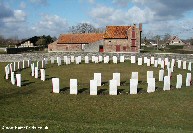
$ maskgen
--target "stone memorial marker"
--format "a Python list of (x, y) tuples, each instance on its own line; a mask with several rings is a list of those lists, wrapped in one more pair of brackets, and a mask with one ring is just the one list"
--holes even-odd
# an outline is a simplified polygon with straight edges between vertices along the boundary
[(147, 59), (147, 66), (150, 66), (151, 65), (150, 60), (151, 59)]
[(151, 57), (151, 63), (153, 66), (155, 58), (153, 57)]
[(168, 68), (167, 72), (168, 70), (168, 75), (171, 79), (172, 76), (172, 72), (171, 68)]
[(130, 79), (130, 94), (137, 94), (137, 92), (138, 80), (136, 79)]
[(25, 60), (23, 60), (23, 70), (25, 67)]
[(11, 62), (9, 66), (10, 69), (10, 73), (13, 72), (13, 66)]
[(161, 62), (161, 68), (164, 69), (165, 67), (163, 59)]
[(77, 84), (77, 79), (70, 79), (70, 94), (73, 94), (77, 95), (78, 91)]
[(74, 58), (76, 57), (72, 56), (71, 57), (71, 62), (74, 62), (75, 59)]
[(147, 59), (149, 58), (145, 57), (144, 58), (144, 64), (147, 63)]
[(45, 64), (48, 64), (48, 59), (46, 58), (44, 58)]
[(186, 86), (190, 86), (191, 82), (191, 73), (187, 73), (186, 80)]
[(138, 65), (142, 65), (142, 58), (138, 58)]
[(16, 74), (16, 79), (18, 88), (19, 87), (21, 87), (21, 74)]
[(41, 80), (44, 81), (45, 81), (45, 70), (44, 69), (40, 69), (41, 76)]
[[(69, 57), (65, 56), (64, 57), (64, 64), (67, 64), (67, 58)], [(75, 58), (76, 58), (76, 57), (75, 56)]]
[(58, 66), (61, 66), (61, 58), (59, 57), (57, 57), (57, 60)]
[(186, 69), (186, 61), (183, 61), (183, 69)]
[(165, 58), (165, 65), (167, 65), (169, 61), (169, 59), (167, 58)]
[(109, 62), (107, 57), (104, 57), (104, 63), (108, 63)]
[(189, 62), (188, 65), (188, 70), (191, 71), (191, 67), (192, 69), (191, 64), (193, 63)]
[(117, 57), (115, 56), (113, 56), (113, 63), (116, 64), (117, 64)]
[(182, 60), (178, 60), (178, 68), (181, 68)]
[(171, 67), (174, 67), (175, 65), (175, 59), (172, 59), (171, 63)]
[(85, 64), (88, 64), (89, 62), (89, 57), (87, 56), (85, 56)]
[(99, 63), (99, 59), (96, 55), (95, 57), (95, 59), (94, 63)]
[(29, 68), (31, 64), (31, 60), (28, 60), (28, 66)]
[(149, 78), (148, 80), (148, 84), (147, 91), (148, 93), (155, 92), (155, 78)]
[(10, 69), (8, 64), (5, 68), (6, 79), (9, 79), (9, 74), (10, 70), (8, 69)]
[(158, 58), (158, 64), (161, 65), (162, 61), (162, 59), (160, 58)]
[(131, 77), (131, 79), (137, 79), (138, 82), (138, 72), (132, 72)]
[(95, 62), (95, 56), (92, 56), (91, 58), (92, 62)]
[(34, 63), (32, 64), (31, 65), (31, 71), (32, 71), (31, 75), (34, 76), (35, 74), (34, 75), (35, 67)]
[(158, 60), (154, 60), (154, 67), (158, 67)]
[(159, 70), (159, 81), (163, 81), (164, 77), (164, 70), (162, 69), (163, 70)]
[(97, 95), (97, 80), (90, 80), (90, 95)]
[(14, 86), (15, 85), (15, 81), (14, 72), (11, 72), (11, 82)]
[(98, 81), (97, 82), (97, 86), (101, 86), (101, 73), (94, 73), (94, 80)]
[(167, 65), (167, 69), (171, 68), (170, 67), (170, 62), (168, 61)]
[(183, 75), (179, 74), (178, 73), (177, 78), (176, 88), (179, 89), (182, 87), (182, 76)]
[(135, 56), (131, 56), (131, 62), (132, 64), (136, 63), (136, 61)]
[(35, 67), (35, 78), (38, 78), (38, 67)]
[(163, 90), (165, 91), (166, 90), (170, 90), (170, 77), (168, 76), (164, 76), (164, 85)]
[(153, 78), (153, 71), (147, 71), (147, 84), (149, 81), (148, 82), (149, 78)]
[(13, 67), (13, 71), (16, 71), (16, 62), (14, 62)]
[(117, 81), (115, 80), (109, 80), (109, 95), (117, 95)]
[(18, 70), (20, 70), (20, 61), (18, 61)]
[(79, 64), (83, 61), (80, 60), (82, 59), (81, 56), (78, 56)]
[(75, 60), (76, 64), (79, 64), (80, 62), (78, 57), (76, 57)]
[(60, 91), (59, 78), (52, 78), (52, 83), (53, 89), (53, 93), (59, 93)]
[(71, 61), (70, 57), (69, 59), (68, 57), (66, 60), (66, 65), (70, 65)]
[(99, 56), (99, 62), (102, 62), (103, 61), (103, 57), (101, 56)]
[(117, 82), (117, 86), (120, 86), (120, 73), (113, 73), (113, 80), (116, 80)]
[(45, 68), (45, 60), (42, 60), (42, 68)]
[(55, 61), (54, 57), (51, 57), (51, 64), (54, 64), (54, 59)]
[(125, 62), (125, 57), (124, 56), (120, 56), (120, 61), (121, 63)]

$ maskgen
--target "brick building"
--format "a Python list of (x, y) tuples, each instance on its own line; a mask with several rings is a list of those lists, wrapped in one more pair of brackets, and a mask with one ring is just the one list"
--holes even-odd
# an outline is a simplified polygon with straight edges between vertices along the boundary
[(49, 44), (48, 49), (50, 51), (76, 51), (95, 52), (139, 52), (141, 41), (142, 24), (140, 24), (138, 28), (136, 25), (130, 26), (107, 26), (105, 32), (106, 33), (97, 33), (77, 34), (61, 34), (57, 41), (51, 44)]

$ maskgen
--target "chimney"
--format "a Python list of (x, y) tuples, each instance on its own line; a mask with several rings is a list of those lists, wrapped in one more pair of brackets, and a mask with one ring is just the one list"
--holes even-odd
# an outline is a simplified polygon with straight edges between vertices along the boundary
[(139, 23), (139, 29), (142, 33), (142, 23)]

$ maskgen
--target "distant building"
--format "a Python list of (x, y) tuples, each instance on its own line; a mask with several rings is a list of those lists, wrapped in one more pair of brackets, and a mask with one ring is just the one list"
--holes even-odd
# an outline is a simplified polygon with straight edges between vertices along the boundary
[(183, 43), (182, 41), (179, 37), (175, 36), (174, 36), (170, 38), (169, 39), (167, 43), (169, 45), (184, 45), (184, 41)]
[(139, 52), (141, 41), (142, 24), (138, 25), (140, 26), (138, 28), (135, 24), (132, 26), (107, 26), (105, 32), (106, 33), (96, 33), (76, 34), (61, 34), (56, 42), (53, 43), (48, 45), (48, 51), (55, 51), (53, 52), (61, 51), (65, 51), (94, 52)]

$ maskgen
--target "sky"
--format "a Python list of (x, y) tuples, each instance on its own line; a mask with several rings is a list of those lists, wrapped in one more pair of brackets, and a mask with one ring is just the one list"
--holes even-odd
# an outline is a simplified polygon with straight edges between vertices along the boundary
[(176, 35), (183, 39), (188, 39), (193, 37), (193, 0), (0, 0), (0, 35), (1, 35), (7, 38), (12, 37), (18, 37), (19, 39), (28, 38), (34, 36), (49, 35), (54, 36), (58, 38), (59, 34), (67, 33), (69, 27), (85, 22), (93, 25), (98, 28), (104, 27), (110, 25), (131, 25), (136, 24), (143, 23), (143, 36), (150, 38), (157, 35), (164, 36), (167, 32), (171, 35)]

